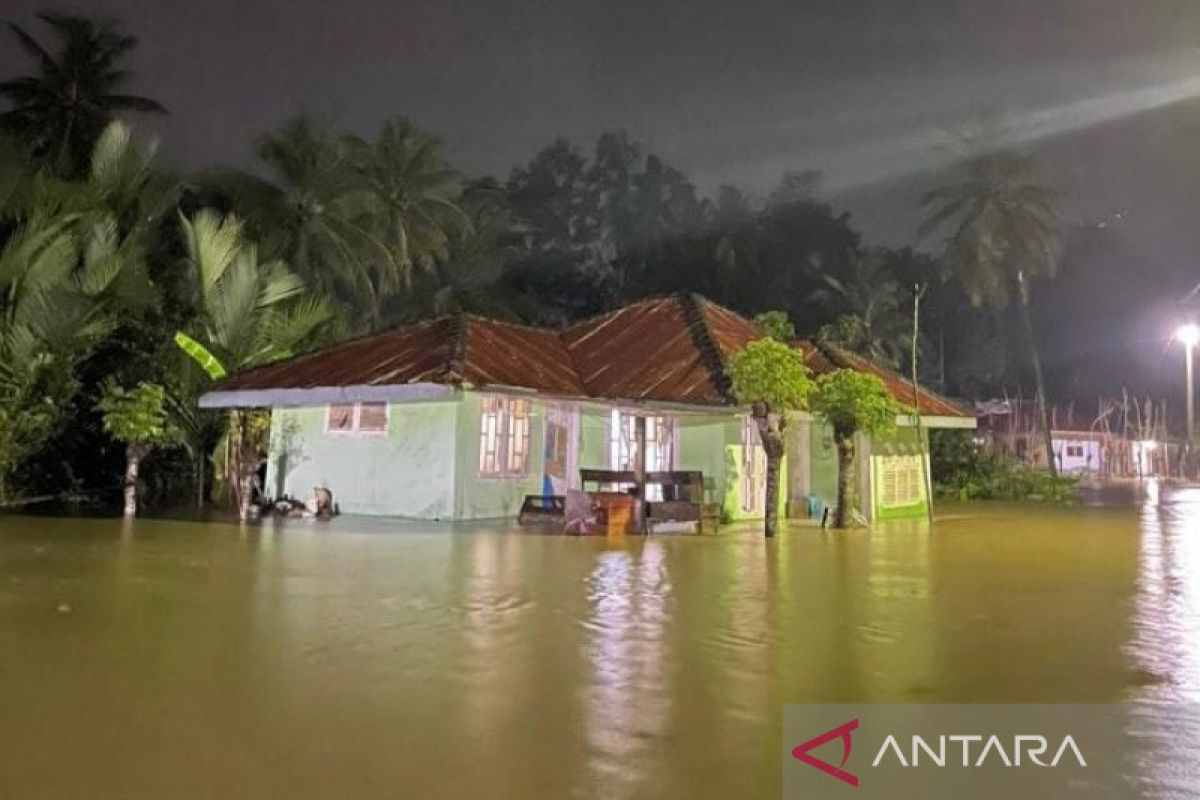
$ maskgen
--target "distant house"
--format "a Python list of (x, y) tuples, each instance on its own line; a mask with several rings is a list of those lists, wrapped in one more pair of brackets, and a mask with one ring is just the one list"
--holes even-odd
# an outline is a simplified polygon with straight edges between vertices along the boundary
[[(1122, 402), (1100, 399), (1096, 415), (1077, 414), (1073, 403), (1062, 410), (1049, 408), (1051, 448), (1056, 466), (1061, 473), (1102, 479), (1163, 477), (1178, 473), (1182, 465), (1183, 443), (1168, 436), (1165, 426), (1165, 409), (1150, 401)], [(975, 402), (974, 407), (977, 417), (978, 441), (986, 443), (994, 452), (1036, 467), (1047, 466), (1045, 439), (1038, 424), (1036, 402), (1028, 397)]]
[(1065, 474), (1098, 473), (1103, 469), (1105, 456), (1110, 446), (1107, 435), (1094, 431), (1051, 430), (1051, 440), (1059, 471)]
[[(708, 494), (730, 520), (762, 518), (766, 461), (753, 423), (733, 398), (724, 367), (735, 351), (763, 334), (754, 323), (699, 296), (677, 295), (646, 299), (561, 330), (524, 326), (462, 314), (400, 327), (245, 372), (222, 382), (200, 399), (205, 408), (264, 407), (272, 409), (271, 446), (266, 483), (267, 493), (305, 497), (317, 486), (330, 487), (343, 512), (447, 520), (513, 517), (527, 494), (559, 494), (578, 486), (580, 468), (632, 469), (636, 458), (635, 419), (644, 417), (647, 470), (701, 470)], [(916, 516), (926, 510), (925, 472), (930, 469), (909, 416), (902, 416), (894, 436), (860, 442), (857, 473), (861, 512), (869, 518)], [(818, 418), (802, 414), (790, 429), (784, 477), (786, 508), (798, 516), (835, 501), (836, 454), (830, 429)], [(796, 342), (816, 374), (844, 366), (877, 374), (902, 404), (912, 405), (912, 387), (893, 373), (855, 356)], [(975, 427), (972, 414), (931, 393), (919, 394), (924, 427)]]

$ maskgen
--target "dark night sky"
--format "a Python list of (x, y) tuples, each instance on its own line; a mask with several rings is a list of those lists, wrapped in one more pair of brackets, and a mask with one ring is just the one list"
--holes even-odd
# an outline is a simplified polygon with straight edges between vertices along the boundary
[[(135, 59), (136, 88), (163, 101), (174, 113), (153, 125), (170, 156), (186, 166), (247, 161), (252, 138), (301, 108), (351, 128), (368, 131), (389, 113), (404, 113), (448, 141), (453, 159), (467, 170), (504, 174), (558, 134), (589, 144), (602, 129), (623, 128), (687, 172), (707, 192), (723, 181), (765, 191), (784, 169), (822, 168), (828, 192), (851, 209), (870, 241), (909, 242), (921, 180), (910, 177), (935, 158), (949, 130), (1001, 109), (1019, 122), (1035, 111), (1039, 122), (1068, 132), (1037, 146), (1076, 218), (1109, 219), (1150, 260), (1189, 265), (1198, 261), (1200, 172), (1194, 165), (1200, 122), (1187, 108), (1128, 115), (1129, 110), (1198, 91), (1195, 87), (1157, 92), (1136, 91), (1200, 74), (1200, 3), (1189, 0), (747, 0), (737, 3), (702, 0), (543, 0), (341, 0), (110, 0), (56, 6), (115, 16), (143, 40)], [(45, 0), (5, 0), (2, 17), (27, 22)], [(0, 75), (25, 68), (20, 52), (7, 43), (0, 51)]]

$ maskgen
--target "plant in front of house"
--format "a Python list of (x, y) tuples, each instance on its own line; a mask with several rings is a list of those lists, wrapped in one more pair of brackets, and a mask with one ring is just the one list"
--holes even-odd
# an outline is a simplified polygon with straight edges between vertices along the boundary
[(765, 500), (764, 535), (769, 538), (775, 535), (777, 527), (780, 468), (784, 451), (784, 436), (791, 414), (806, 409), (814, 384), (800, 351), (780, 341), (770, 337), (750, 342), (731, 359), (728, 370), (735, 396), (740, 403), (750, 407), (767, 460)]
[(138, 480), (140, 464), (153, 449), (178, 444), (180, 440), (179, 431), (171, 421), (166, 408), (166, 392), (161, 385), (141, 381), (134, 388), (126, 389), (114, 383), (108, 383), (97, 406), (103, 415), (104, 426), (107, 432), (125, 445), (126, 464), (123, 482), (124, 498), (123, 514), (127, 517), (135, 516), (138, 508)]
[(759, 314), (754, 317), (754, 321), (768, 337), (783, 342), (787, 342), (796, 338), (795, 328), (786, 312), (778, 310), (770, 310)]
[(886, 434), (895, 428), (897, 415), (901, 413), (901, 407), (888, 393), (883, 383), (878, 377), (848, 369), (840, 369), (821, 376), (817, 379), (813, 400), (814, 410), (820, 413), (832, 427), (838, 455), (837, 504), (833, 523), (835, 528), (845, 528), (852, 504), (853, 468), (855, 456), (855, 435), (861, 432), (871, 435)]

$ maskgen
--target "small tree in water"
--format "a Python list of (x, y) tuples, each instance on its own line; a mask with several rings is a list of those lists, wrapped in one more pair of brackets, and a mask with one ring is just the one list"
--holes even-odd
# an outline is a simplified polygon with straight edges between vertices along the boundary
[(817, 378), (813, 406), (832, 426), (838, 453), (837, 505), (834, 520), (834, 528), (845, 528), (852, 500), (852, 477), (855, 454), (854, 435), (859, 432), (875, 435), (889, 432), (895, 428), (897, 415), (902, 413), (901, 407), (888, 393), (883, 383), (878, 377), (848, 369), (840, 369)]
[(180, 441), (179, 432), (172, 423), (166, 411), (166, 393), (161, 385), (144, 382), (131, 389), (126, 389), (112, 383), (106, 385), (98, 407), (102, 414), (106, 431), (126, 446), (126, 463), (124, 479), (124, 516), (131, 517), (136, 515), (138, 506), (138, 483), (139, 465), (154, 447), (174, 445)]
[(769, 337), (751, 342), (733, 357), (728, 369), (737, 401), (750, 407), (767, 460), (764, 533), (768, 538), (775, 535), (777, 524), (780, 467), (784, 450), (784, 436), (791, 413), (806, 409), (813, 386), (809, 371), (799, 350), (773, 338)]

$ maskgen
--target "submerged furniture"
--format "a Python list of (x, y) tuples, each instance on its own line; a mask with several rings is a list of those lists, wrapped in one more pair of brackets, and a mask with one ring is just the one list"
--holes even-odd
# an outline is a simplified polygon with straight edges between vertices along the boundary
[(669, 472), (647, 472), (646, 485), (660, 485), (662, 499), (645, 503), (645, 524), (647, 532), (669, 528), (689, 529), (699, 532), (704, 518), (704, 488), (703, 473), (699, 471), (673, 471)]
[(582, 487), (589, 497), (591, 522), (584, 526), (583, 533), (617, 535), (636, 532), (639, 488), (636, 473), (627, 471), (580, 469)]
[(566, 497), (559, 495), (527, 495), (524, 499), (518, 517), (519, 524), (523, 525), (550, 522), (561, 522), (565, 519)]

